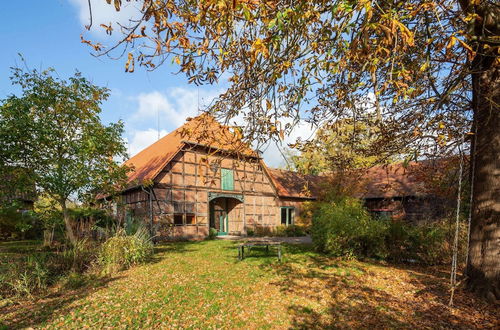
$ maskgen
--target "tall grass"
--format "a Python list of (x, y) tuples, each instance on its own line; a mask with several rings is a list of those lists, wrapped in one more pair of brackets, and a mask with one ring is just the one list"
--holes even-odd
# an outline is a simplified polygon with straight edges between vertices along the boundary
[(87, 280), (117, 271), (145, 261), (153, 252), (153, 246), (148, 232), (144, 227), (140, 227), (132, 234), (128, 236), (124, 229), (119, 229), (101, 245), (97, 242), (84, 239), (71, 246), (67, 246), (61, 251), (33, 251), (29, 254), (18, 256), (14, 262), (4, 263), (0, 270), (0, 299), (10, 297), (29, 297), (46, 292), (48, 288), (54, 286), (74, 289), (86, 284)]
[(7, 263), (0, 276), (0, 291), (2, 297), (17, 296), (26, 296), (31, 297), (35, 294), (44, 290), (54, 282), (53, 271), (50, 267), (52, 257), (46, 253), (39, 253), (26, 256), (15, 262)]
[(118, 230), (115, 235), (102, 244), (98, 257), (98, 261), (105, 273), (111, 273), (115, 271), (125, 269), (135, 264), (143, 262), (153, 254), (153, 245), (149, 234), (146, 228), (142, 226), (140, 226), (133, 235), (127, 235), (125, 230)]

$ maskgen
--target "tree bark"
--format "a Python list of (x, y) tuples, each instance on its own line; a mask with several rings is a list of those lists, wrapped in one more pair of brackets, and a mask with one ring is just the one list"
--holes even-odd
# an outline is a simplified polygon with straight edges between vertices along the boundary
[(65, 224), (66, 230), (66, 235), (71, 244), (74, 245), (76, 242), (76, 238), (74, 234), (71, 222), (66, 204), (66, 200), (64, 199), (59, 201), (63, 214), (63, 219)]
[(474, 123), (476, 131), (474, 153), (471, 158), (474, 165), (474, 182), (472, 206), (472, 212), (469, 253), (467, 269), (468, 281), (468, 288), (491, 301), (500, 302), (500, 64), (496, 55), (488, 56), (479, 54), (473, 63), (472, 79), (473, 83), (473, 97)]

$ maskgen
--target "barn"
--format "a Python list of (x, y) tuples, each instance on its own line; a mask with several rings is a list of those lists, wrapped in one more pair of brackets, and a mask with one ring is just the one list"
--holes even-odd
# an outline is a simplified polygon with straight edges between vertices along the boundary
[(362, 188), (355, 196), (363, 199), (366, 207), (374, 216), (403, 220), (407, 222), (416, 224), (443, 218), (455, 207), (456, 189), (458, 185), (458, 159), (454, 158), (427, 160), (405, 164), (400, 162), (381, 166), (375, 166), (367, 169), (357, 178)]
[(303, 203), (315, 199), (319, 183), (317, 177), (302, 175), (292, 172), (268, 168), (259, 154), (243, 141), (239, 128), (222, 125), (207, 113), (197, 117), (188, 119), (186, 123), (129, 159), (125, 164), (133, 168), (128, 177), (127, 187), (121, 193), (118, 201), (113, 209), (127, 221), (138, 218), (147, 223), (154, 236), (159, 239), (186, 239), (207, 237), (210, 228), (216, 228), (218, 235), (241, 235), (258, 228), (265, 228), (272, 230), (278, 226), (294, 224), (301, 215)]

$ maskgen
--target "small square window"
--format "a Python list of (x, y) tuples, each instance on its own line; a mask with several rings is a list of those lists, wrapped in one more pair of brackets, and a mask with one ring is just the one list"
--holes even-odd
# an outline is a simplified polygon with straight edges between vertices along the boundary
[(174, 224), (177, 225), (183, 225), (183, 214), (174, 214)]
[(186, 224), (189, 225), (195, 225), (196, 223), (196, 218), (194, 214), (186, 214)]

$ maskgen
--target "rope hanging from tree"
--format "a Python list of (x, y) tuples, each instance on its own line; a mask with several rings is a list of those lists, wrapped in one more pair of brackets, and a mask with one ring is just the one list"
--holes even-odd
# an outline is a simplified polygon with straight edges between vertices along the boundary
[(467, 268), (469, 255), (468, 250), (469, 252), (470, 238), (470, 232), (472, 213), (473, 194), (474, 190), (475, 165), (476, 143), (476, 138), (477, 128), (474, 124), (474, 132), (468, 135), (472, 135), (473, 143), (473, 147), (472, 152), (470, 158), (471, 169), (470, 180), (470, 192), (469, 209), (468, 220), (467, 233), (466, 256), (465, 263), (466, 267), (464, 275), (467, 275)]
[[(449, 304), (451, 307), (453, 304), (455, 290), (458, 285), (457, 282), (456, 277), (458, 265), (458, 249), (460, 218), (461, 199), (464, 159), (463, 151), (464, 137), (462, 137), (461, 142), (458, 148), (459, 150), (460, 163), (459, 174), (459, 182), (457, 194), (457, 200), (455, 228), (455, 234), (453, 246), (453, 251), (451, 271), (450, 280), (451, 292)], [(475, 162), (471, 161), (472, 166), (471, 167), (470, 201), (468, 219), (467, 236), (466, 259), (465, 263), (467, 267), (468, 257), (468, 253), (470, 237), (471, 210), (473, 194), (474, 163)], [(475, 151), (475, 142), (474, 144), (474, 149), (471, 155), (473, 158)], [(474, 136), (475, 139), (475, 133), (468, 133)]]
[(459, 150), (460, 163), (459, 174), (459, 182), (457, 196), (456, 219), (455, 237), (454, 238), (453, 251), (451, 271), (450, 280), (451, 290), (451, 294), (449, 304), (451, 307), (453, 304), (454, 293), (456, 286), (456, 278), (458, 258), (459, 219), (461, 204), (462, 176), (463, 178), (463, 155), (462, 153), (463, 137), (461, 143), (458, 148)]

